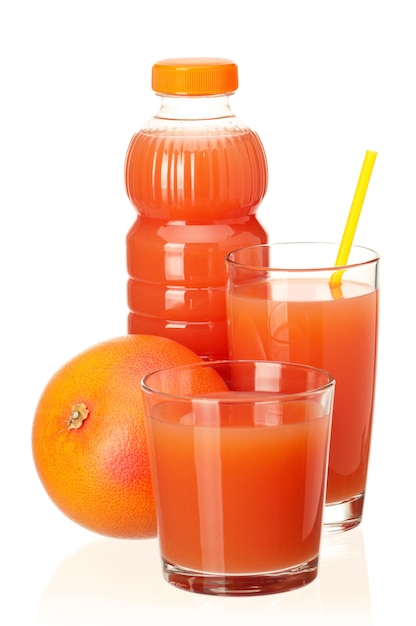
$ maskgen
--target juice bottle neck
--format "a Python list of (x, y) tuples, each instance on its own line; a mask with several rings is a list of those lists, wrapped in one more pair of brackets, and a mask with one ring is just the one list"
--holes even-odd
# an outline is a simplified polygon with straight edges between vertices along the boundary
[(235, 116), (230, 107), (229, 94), (223, 94), (212, 96), (171, 96), (164, 94), (159, 94), (160, 98), (160, 109), (154, 117), (158, 119), (175, 120), (204, 120), (213, 119), (234, 118)]

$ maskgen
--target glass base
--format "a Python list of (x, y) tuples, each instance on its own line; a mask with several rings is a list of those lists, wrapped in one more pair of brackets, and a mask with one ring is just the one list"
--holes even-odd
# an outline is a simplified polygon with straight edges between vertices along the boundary
[(205, 573), (197, 571), (185, 569), (162, 560), (164, 577), (166, 581), (180, 589), (197, 593), (220, 596), (243, 596), (271, 594), (289, 591), (306, 585), (311, 582), (317, 577), (318, 567), (318, 556), (310, 561), (289, 569), (263, 573), (230, 575), (226, 574)]
[(323, 523), (323, 532), (326, 534), (344, 532), (352, 529), (359, 525), (362, 519), (364, 500), (364, 493), (342, 502), (330, 504), (326, 504), (324, 508)]

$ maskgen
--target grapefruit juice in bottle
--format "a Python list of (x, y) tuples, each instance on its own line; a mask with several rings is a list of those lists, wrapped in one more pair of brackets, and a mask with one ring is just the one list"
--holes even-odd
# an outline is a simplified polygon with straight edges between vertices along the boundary
[(161, 100), (160, 110), (132, 139), (126, 156), (125, 173), (127, 193), (138, 215), (127, 237), (129, 332), (167, 336), (187, 346), (206, 359), (224, 358), (228, 356), (225, 297), (226, 270), (225, 255), (233, 249), (265, 242), (268, 237), (256, 217), (256, 211), (266, 192), (268, 176), (266, 156), (259, 137), (233, 114), (228, 99), (238, 86), (237, 67), (233, 62), (221, 59), (173, 59), (156, 63), (153, 68), (152, 85)]

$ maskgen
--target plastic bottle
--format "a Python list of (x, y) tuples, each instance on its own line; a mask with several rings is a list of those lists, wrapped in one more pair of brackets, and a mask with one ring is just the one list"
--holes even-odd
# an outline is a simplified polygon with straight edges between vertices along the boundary
[(238, 88), (238, 70), (236, 64), (226, 59), (206, 58), (162, 60), (152, 67), (152, 88), (160, 98), (160, 110), (132, 139), (128, 148), (125, 165), (126, 193), (139, 214), (127, 237), (128, 301), (129, 308), (128, 333), (166, 336), (189, 347), (205, 359), (226, 358), (228, 354), (225, 298), (226, 274), (225, 255), (238, 247), (267, 242), (267, 236), (256, 217), (256, 211), (267, 190), (268, 174), (267, 162), (263, 146), (257, 134), (236, 117), (230, 107), (229, 97)]

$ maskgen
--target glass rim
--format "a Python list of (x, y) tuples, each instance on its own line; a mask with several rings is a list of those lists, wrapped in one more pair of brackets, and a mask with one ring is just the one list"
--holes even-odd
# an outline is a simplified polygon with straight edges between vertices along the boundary
[(323, 272), (327, 271), (331, 272), (350, 269), (370, 265), (380, 260), (380, 254), (373, 249), (365, 246), (357, 245), (352, 245), (351, 250), (360, 250), (369, 253), (371, 258), (363, 261), (349, 262), (343, 265), (320, 265), (312, 264), (308, 266), (288, 267), (283, 264), (262, 265), (242, 262), (231, 258), (239, 252), (247, 251), (251, 250), (290, 246), (329, 246), (339, 248), (339, 243), (328, 241), (286, 241), (276, 242), (278, 241), (237, 248), (229, 252), (225, 258), (226, 263), (237, 268), (242, 268), (254, 271), (280, 271), (289, 273), (308, 272)]
[[(307, 397), (334, 387), (336, 380), (328, 370), (302, 363), (264, 359), (220, 359), (218, 360), (197, 362), (186, 364), (170, 366), (153, 371), (143, 376), (140, 382), (140, 386), (143, 391), (149, 394), (156, 394), (165, 399), (174, 399), (178, 401), (211, 401), (220, 402), (224, 404), (242, 404), (251, 401), (244, 394), (218, 398), (214, 397), (215, 392), (201, 393), (197, 395), (187, 394), (178, 394), (159, 390), (149, 384), (149, 379), (153, 376), (173, 370), (178, 370), (195, 369), (201, 367), (237, 365), (253, 365), (257, 364), (264, 365), (288, 366), (299, 370), (310, 371), (322, 374), (327, 380), (322, 384), (309, 389), (287, 393), (281, 393), (277, 391), (267, 391), (268, 396), (262, 400), (256, 400), (256, 404), (267, 404), (274, 403), (277, 399), (282, 400), (295, 397)], [(252, 390), (253, 395), (260, 392), (256, 390)]]

